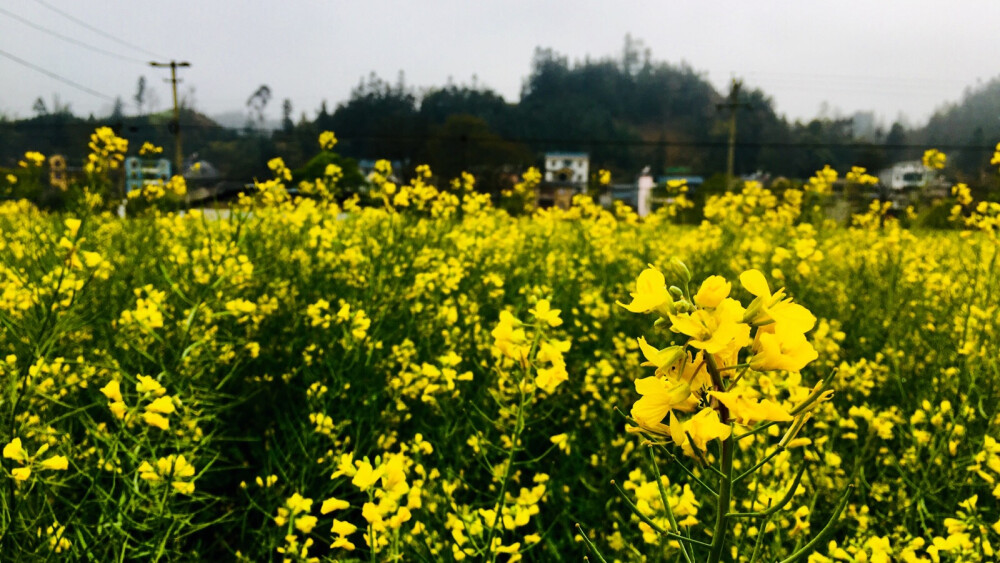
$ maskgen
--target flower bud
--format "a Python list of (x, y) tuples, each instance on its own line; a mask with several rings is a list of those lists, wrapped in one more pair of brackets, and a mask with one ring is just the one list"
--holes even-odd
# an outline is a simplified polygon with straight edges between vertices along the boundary
[(669, 262), (668, 271), (679, 279), (683, 283), (688, 284), (692, 278), (692, 274), (683, 262), (676, 257), (672, 257)]
[(661, 320), (669, 317), (667, 316), (676, 314), (677, 310), (674, 303), (673, 299), (668, 299), (655, 309), (656, 313), (661, 317)]

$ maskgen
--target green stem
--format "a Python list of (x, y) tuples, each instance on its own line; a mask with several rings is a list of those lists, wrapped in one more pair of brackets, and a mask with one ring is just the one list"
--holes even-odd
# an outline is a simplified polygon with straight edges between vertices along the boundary
[[(718, 491), (717, 516), (709, 556), (707, 560), (710, 563), (717, 563), (721, 559), (727, 533), (728, 515), (731, 504), (731, 496), (733, 481), (733, 460), (735, 439), (730, 429), (730, 435), (722, 441), (721, 471), (720, 483)], [(724, 391), (725, 387), (713, 356), (709, 354), (706, 357), (707, 366), (713, 385), (717, 391)], [(718, 410), (720, 419), (723, 424), (729, 424), (729, 413), (727, 407), (716, 399), (713, 399), (714, 406)]]
[(596, 547), (589, 538), (586, 531), (581, 527), (579, 523), (576, 523), (575, 525), (580, 534), (584, 541), (589, 551), (597, 558), (599, 562), (603, 563), (607, 563), (607, 561)]
[(801, 478), (807, 466), (804, 462), (800, 468), (793, 481), (791, 486), (781, 501), (762, 512), (731, 513), (727, 516), (731, 518), (747, 518), (768, 517), (780, 510), (792, 499), (799, 485)]
[(821, 531), (805, 545), (787, 558), (781, 561), (781, 563), (793, 563), (801, 559), (809, 554), (819, 545), (828, 538), (830, 534), (834, 531), (835, 524), (838, 518), (844, 509), (854, 488), (854, 484), (850, 484), (844, 493), (830, 519)]
[[(512, 442), (507, 457), (507, 463), (501, 485), (498, 502), (496, 504), (496, 514), (487, 539), (484, 549), (491, 552), (491, 561), (495, 561), (497, 557), (498, 553), (492, 550), (492, 541), (496, 533), (498, 524), (502, 524), (502, 517), (505, 500), (506, 492), (519, 442), (521, 433), (523, 432), (524, 421), (525, 396), (519, 381), (517, 383), (519, 399), (517, 418), (515, 428), (512, 437)], [(527, 376), (527, 368), (525, 368), (524, 378)]]
[(619, 495), (626, 503), (632, 512), (644, 522), (648, 525), (657, 533), (662, 535), (668, 533), (666, 531), (638, 509), (638, 508), (631, 500), (623, 489), (619, 486), (615, 480), (611, 480), (610, 483), (616, 490)]
[(774, 457), (785, 450), (785, 447), (780, 446), (756, 464), (753, 467), (742, 473), (734, 479), (734, 483), (740, 481), (753, 473), (759, 469)]
[[(762, 521), (758, 527), (758, 531), (753, 551), (750, 559), (750, 563), (754, 563), (757, 559), (760, 553), (760, 549), (762, 544), (762, 540), (767, 528), (767, 526), (770, 520), (770, 516), (766, 516)], [(770, 501), (767, 508), (770, 509)]]
[[(669, 500), (662, 482), (661, 476), (657, 466), (653, 448), (650, 445), (648, 452), (661, 499), (663, 505), (673, 530), (680, 533), (680, 529), (675, 516), (670, 505)], [(689, 563), (693, 563), (692, 559), (684, 543), (679, 543), (685, 559)]]
[(732, 476), (734, 441), (731, 437), (722, 442), (722, 470), (725, 475), (720, 479), (719, 496), (717, 507), (717, 517), (709, 556), (707, 560), (711, 563), (717, 563), (721, 558), (727, 532), (728, 514), (731, 503), (731, 492), (733, 481)]
[(668, 449), (663, 444), (657, 443), (657, 444), (666, 454), (670, 456), (675, 463), (691, 478), (700, 485), (713, 496), (718, 497), (718, 493), (714, 489), (699, 478), (681, 461)]

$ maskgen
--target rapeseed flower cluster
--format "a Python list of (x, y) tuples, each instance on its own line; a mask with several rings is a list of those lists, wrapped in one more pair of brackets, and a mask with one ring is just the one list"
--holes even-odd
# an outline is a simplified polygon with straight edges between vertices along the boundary
[[(631, 408), (631, 429), (671, 443), (693, 459), (706, 460), (709, 442), (720, 442), (720, 483), (716, 493), (719, 504), (708, 558), (717, 561), (723, 552), (733, 485), (733, 451), (738, 435), (747, 436), (776, 423), (791, 423), (774, 451), (755, 466), (754, 470), (790, 447), (818, 401), (828, 399), (832, 393), (819, 385), (794, 407), (785, 407), (747, 382), (761, 379), (767, 372), (798, 373), (819, 355), (804, 335), (815, 327), (816, 318), (809, 310), (787, 297), (783, 288), (772, 292), (762, 272), (748, 269), (739, 276), (741, 286), (754, 298), (746, 307), (730, 296), (733, 283), (718, 275), (708, 276), (692, 296), (689, 285), (692, 276), (684, 264), (673, 258), (668, 269), (674, 284), (668, 285), (665, 275), (652, 265), (640, 274), (630, 303), (618, 303), (632, 313), (654, 313), (658, 322), (683, 339), (680, 343), (660, 349), (641, 338), (637, 342), (648, 366), (656, 369), (652, 376), (636, 379), (635, 388), (640, 397)], [(678, 534), (676, 516), (669, 512), (671, 526), (661, 526), (656, 529), (672, 538)], [(692, 545), (678, 546), (688, 559)], [(790, 534), (802, 528), (800, 523)], [(765, 385), (772, 386), (770, 377)]]
[(92, 134), (88, 146), (91, 151), (84, 166), (85, 171), (89, 174), (101, 174), (119, 168), (124, 159), (124, 155), (128, 149), (128, 141), (116, 135), (110, 127), (100, 127)]

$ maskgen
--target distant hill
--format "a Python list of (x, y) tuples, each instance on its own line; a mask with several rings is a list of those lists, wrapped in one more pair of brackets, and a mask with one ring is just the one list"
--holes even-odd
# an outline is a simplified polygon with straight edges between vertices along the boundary
[(921, 138), (935, 141), (944, 144), (966, 144), (979, 130), (986, 139), (1000, 139), (1000, 76), (982, 85), (974, 88), (967, 88), (960, 102), (945, 105), (936, 111), (925, 126), (916, 132)]
[[(66, 156), (71, 163), (83, 159), (88, 151), (87, 144), (91, 133), (99, 127), (110, 127), (129, 141), (130, 145), (137, 148), (147, 141), (168, 148), (173, 146), (173, 137), (168, 126), (174, 117), (170, 110), (138, 116), (109, 116), (100, 118), (75, 116), (67, 112), (44, 114), (28, 119), (0, 123), (0, 166), (8, 166), (15, 162), (25, 150), (36, 150), (46, 155), (59, 154)], [(194, 150), (215, 141), (229, 139), (237, 135), (206, 115), (185, 108), (181, 113), (181, 125), (184, 132), (185, 147)]]
[(965, 173), (975, 175), (988, 163), (992, 148), (1000, 139), (1000, 76), (980, 86), (967, 88), (960, 102), (949, 104), (938, 109), (925, 126), (914, 131), (911, 136), (912, 140), (929, 145), (969, 147), (948, 151), (953, 158), (952, 163)]

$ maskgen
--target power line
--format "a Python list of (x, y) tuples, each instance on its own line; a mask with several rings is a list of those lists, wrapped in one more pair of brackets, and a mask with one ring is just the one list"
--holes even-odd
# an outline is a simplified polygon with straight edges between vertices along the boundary
[(752, 70), (738, 72), (734, 70), (730, 72), (750, 76), (764, 76), (798, 80), (825, 80), (841, 82), (846, 81), (865, 82), (869, 83), (884, 84), (894, 83), (912, 85), (910, 86), (926, 85), (932, 83), (954, 85), (968, 85), (967, 80), (924, 76), (913, 76), (907, 77), (897, 76), (855, 75), (811, 73), (772, 71), (756, 71)]
[(0, 55), (53, 78), (89, 94), (109, 100), (114, 101), (113, 97), (94, 90), (40, 67), (33, 64), (5, 51), (0, 50)]
[(87, 29), (122, 45), (143, 53), (159, 58), (166, 58), (161, 55), (125, 41), (111, 34), (105, 32), (91, 25), (86, 23), (67, 13), (41, 0), (36, 0), (36, 2)]
[(59, 38), (92, 51), (96, 52), (125, 61), (146, 64), (146, 61), (117, 53), (96, 47), (41, 26), (23, 18), (5, 9), (0, 8), (0, 13), (19, 21), (35, 29)]

